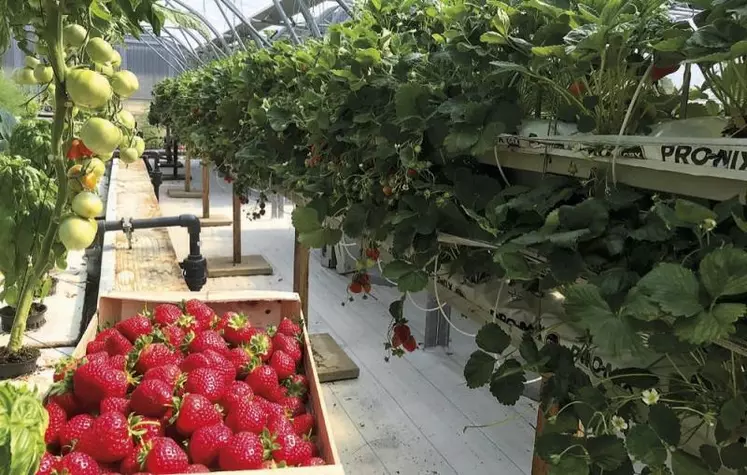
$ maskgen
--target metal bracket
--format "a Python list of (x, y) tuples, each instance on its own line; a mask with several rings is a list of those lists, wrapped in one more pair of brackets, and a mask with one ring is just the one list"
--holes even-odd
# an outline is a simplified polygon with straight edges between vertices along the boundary
[(124, 218), (121, 220), (122, 224), (122, 229), (126, 236), (128, 241), (128, 249), (132, 251), (132, 241), (133, 227), (131, 222), (131, 218)]

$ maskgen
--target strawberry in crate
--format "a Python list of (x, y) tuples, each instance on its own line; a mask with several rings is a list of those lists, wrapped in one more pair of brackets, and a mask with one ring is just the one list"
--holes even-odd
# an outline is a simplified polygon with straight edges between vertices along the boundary
[(231, 312), (219, 315), (206, 303), (192, 299), (181, 305), (164, 304), (121, 321), (111, 328), (103, 329), (86, 346), (86, 355), (78, 360), (72, 359), (59, 364), (54, 376), (55, 383), (45, 405), (50, 421), (45, 437), (47, 449), (38, 474), (65, 473), (69, 475), (100, 473), (129, 475), (138, 473), (167, 474), (323, 465), (315, 439), (315, 419), (308, 407), (309, 383), (303, 371), (302, 327), (286, 317), (275, 327), (255, 328), (247, 316)]

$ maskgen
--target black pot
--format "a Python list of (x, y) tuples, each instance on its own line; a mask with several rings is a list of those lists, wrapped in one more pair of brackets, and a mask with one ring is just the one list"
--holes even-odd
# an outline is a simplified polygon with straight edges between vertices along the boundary
[(0, 348), (0, 380), (15, 378), (21, 376), (34, 372), (37, 367), (37, 361), (41, 354), (39, 350), (35, 348), (26, 348), (22, 349), (21, 353), (11, 361), (8, 361), (8, 355), (5, 351), (5, 348)]
[[(29, 330), (34, 330), (39, 328), (46, 323), (45, 317), (47, 309), (46, 305), (38, 303), (33, 303), (27, 322), (26, 329)], [(9, 306), (7, 306), (0, 309), (0, 317), (2, 321), (2, 331), (8, 333), (11, 331), (15, 316), (16, 309)]]

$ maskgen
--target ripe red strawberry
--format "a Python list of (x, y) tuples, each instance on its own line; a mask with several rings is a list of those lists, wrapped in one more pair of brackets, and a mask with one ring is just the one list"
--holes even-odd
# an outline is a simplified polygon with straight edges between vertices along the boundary
[(108, 361), (109, 366), (113, 369), (116, 369), (122, 371), (126, 371), (127, 359), (124, 354), (118, 354), (110, 357)]
[(102, 414), (108, 412), (117, 412), (126, 415), (130, 414), (130, 400), (126, 398), (116, 397), (107, 397), (101, 401), (99, 411)]
[(303, 402), (300, 397), (294, 396), (286, 396), (279, 401), (279, 404), (285, 408), (291, 415), (296, 416), (302, 414), (305, 410)]
[(277, 374), (279, 379), (285, 379), (296, 373), (296, 362), (288, 354), (281, 350), (277, 350), (272, 355), (270, 362), (270, 364)]
[(273, 346), (275, 351), (281, 350), (290, 356), (294, 361), (299, 362), (302, 358), (301, 344), (296, 339), (289, 337), (281, 333), (277, 333), (272, 339)]
[(143, 468), (143, 446), (136, 444), (120, 463), (119, 470), (123, 475), (131, 475), (140, 472)]
[(235, 405), (243, 401), (250, 401), (253, 397), (253, 392), (250, 386), (245, 381), (233, 381), (227, 388), (220, 402), (221, 406), (225, 408), (229, 413)]
[(230, 350), (227, 357), (231, 362), (236, 370), (237, 373), (240, 377), (248, 375), (249, 368), (252, 362), (252, 358), (250, 352), (245, 347), (241, 346)]
[(59, 458), (48, 452), (45, 452), (41, 459), (39, 468), (35, 475), (52, 475), (53, 471), (56, 470), (59, 462)]
[(405, 342), (411, 335), (411, 331), (408, 325), (404, 323), (397, 323), (393, 328), (393, 332), (396, 338), (401, 342)]
[(72, 391), (53, 387), (53, 391), (57, 389), (64, 391), (62, 392), (51, 394), (48, 399), (48, 403), (55, 403), (62, 407), (69, 418), (80, 413), (80, 406)]
[(261, 365), (252, 370), (247, 377), (246, 381), (252, 389), (254, 393), (266, 397), (266, 395), (271, 394), (279, 384), (278, 375), (273, 367), (265, 365)]
[(264, 396), (271, 402), (280, 403), (287, 395), (288, 389), (284, 386), (280, 385), (277, 385), (268, 393)]
[(117, 331), (118, 332), (113, 333), (106, 339), (105, 346), (106, 351), (109, 356), (118, 355), (124, 355), (130, 352), (133, 348), (132, 344), (124, 335)]
[(254, 328), (252, 330), (254, 334), (249, 338), (249, 348), (252, 354), (260, 358), (264, 363), (271, 359), (274, 349), (273, 341), (266, 331)]
[(140, 374), (144, 374), (149, 369), (168, 364), (173, 364), (176, 360), (176, 356), (173, 351), (168, 348), (164, 343), (149, 343), (144, 346), (139, 355), (135, 368)]
[(155, 307), (153, 313), (153, 323), (158, 326), (165, 327), (176, 323), (182, 315), (182, 311), (178, 306), (171, 304), (162, 304)]
[(127, 392), (128, 386), (128, 379), (126, 373), (122, 371), (113, 369), (103, 363), (92, 363), (83, 364), (75, 373), (73, 377), (74, 392), (76, 399), (86, 406), (98, 408), (101, 401), (108, 397), (124, 397)]
[(218, 402), (223, 396), (227, 388), (225, 377), (216, 370), (209, 368), (199, 368), (188, 373), (185, 385), (186, 392), (196, 394), (200, 394), (204, 396), (213, 403)]
[(191, 372), (199, 368), (208, 368), (216, 370), (223, 375), (227, 384), (236, 379), (236, 371), (234, 367), (228, 359), (222, 355), (212, 350), (207, 350), (201, 353), (194, 353), (187, 356), (180, 365), (181, 371)]
[(94, 423), (94, 418), (87, 414), (80, 414), (69, 419), (59, 432), (59, 443), (62, 448), (64, 453), (70, 452), (72, 449), (76, 448), (83, 437), (92, 427)]
[(261, 406), (251, 401), (245, 401), (234, 406), (226, 418), (225, 424), (236, 433), (246, 431), (251, 432), (256, 434), (260, 434), (266, 425), (268, 416)]
[(190, 436), (194, 431), (203, 426), (218, 424), (222, 418), (220, 413), (206, 397), (198, 394), (186, 394), (182, 399), (178, 405), (178, 413), (175, 425), (179, 433), (184, 436)]
[(94, 339), (94, 341), (96, 341), (105, 342), (108, 338), (114, 334), (119, 332), (116, 328), (110, 327), (111, 328), (106, 328), (102, 330), (98, 333)]
[(119, 462), (132, 451), (133, 445), (129, 424), (127, 417), (120, 413), (114, 412), (109, 412), (101, 415), (95, 420), (91, 430), (85, 435), (88, 452), (98, 463), (108, 463)]
[(302, 436), (310, 436), (313, 432), (315, 424), (314, 418), (312, 414), (307, 413), (303, 413), (294, 417), (292, 423), (296, 434)]
[(227, 445), (234, 433), (225, 425), (220, 423), (218, 424), (199, 428), (191, 435), (189, 446), (189, 454), (193, 463), (202, 464), (210, 467), (217, 460), (220, 450)]
[(85, 360), (83, 364), (88, 363), (102, 364), (109, 365), (110, 357), (106, 351), (100, 351), (102, 352), (93, 353), (85, 356)]
[(308, 394), (309, 388), (308, 380), (306, 376), (301, 374), (295, 374), (288, 378), (282, 383), (287, 386), (289, 391), (289, 395), (304, 396)]
[(210, 349), (222, 354), (228, 353), (228, 347), (225, 340), (223, 338), (218, 332), (211, 330), (206, 330), (196, 335), (189, 345), (189, 353), (198, 353)]
[(80, 364), (80, 360), (69, 357), (61, 359), (55, 366), (55, 371), (53, 375), (53, 381), (58, 382), (67, 379), (68, 377), (72, 377), (73, 372), (75, 371)]
[(169, 325), (171, 326), (164, 327), (160, 329), (164, 341), (176, 348), (180, 348), (184, 343), (185, 338), (187, 333), (184, 329), (177, 325)]
[(45, 444), (55, 446), (59, 443), (59, 436), (60, 432), (66, 423), (67, 421), (67, 415), (63, 408), (58, 403), (51, 402), (46, 405), (46, 410), (48, 414), (48, 425), (45, 434)]
[(175, 440), (164, 437), (152, 440), (152, 446), (145, 458), (144, 468), (148, 471), (157, 474), (173, 474), (184, 473), (189, 464), (188, 456)]
[(81, 452), (74, 452), (62, 457), (57, 467), (57, 473), (61, 475), (100, 475), (100, 468), (96, 461), (88, 454)]
[(413, 335), (412, 337), (412, 334), (409, 338), (402, 343), (403, 347), (409, 352), (413, 352), (417, 349), (418, 345)]
[(277, 438), (283, 435), (292, 433), (294, 434), (296, 433), (294, 425), (286, 416), (282, 415), (273, 415), (268, 418), (267, 427), (271, 435)]
[(253, 401), (261, 406), (266, 413), (270, 416), (276, 415), (280, 416), (287, 417), (286, 413), (285, 408), (276, 402), (272, 402), (260, 396), (254, 396)]
[(240, 432), (232, 437), (228, 444), (221, 449), (219, 456), (219, 465), (222, 470), (248, 470), (261, 468), (264, 456), (264, 449), (261, 439), (256, 434), (249, 432)]
[(167, 383), (157, 379), (144, 380), (131, 394), (131, 409), (137, 414), (157, 418), (163, 416), (167, 409), (172, 403), (173, 391), (173, 387)]
[(312, 447), (296, 434), (292, 433), (279, 436), (276, 441), (279, 447), (272, 451), (273, 459), (277, 462), (284, 462), (288, 465), (294, 466), (308, 462), (312, 455)]
[(163, 437), (165, 433), (164, 426), (160, 419), (144, 416), (135, 416), (131, 418), (131, 424), (133, 432), (140, 441), (144, 443), (154, 438)]
[(312, 457), (307, 461), (301, 464), (300, 466), (322, 466), (326, 465), (326, 463), (322, 458), (318, 457)]
[(233, 312), (228, 312), (222, 317), (227, 319), (227, 324), (224, 328), (224, 337), (227, 342), (232, 345), (237, 346), (248, 343), (253, 334), (252, 327), (246, 315), (240, 314)]
[(209, 329), (213, 320), (215, 313), (206, 303), (193, 299), (188, 301), (184, 304), (186, 313), (194, 317), (197, 322), (197, 327), (199, 331), (203, 331)]
[(105, 341), (94, 341), (87, 342), (86, 349), (86, 353), (87, 355), (105, 351), (106, 347), (105, 346)]
[(176, 364), (168, 364), (149, 369), (143, 376), (143, 382), (149, 380), (159, 380), (165, 382), (172, 388), (176, 386), (177, 382), (182, 375), (181, 369)]
[(134, 343), (140, 336), (152, 334), (153, 329), (151, 321), (145, 316), (141, 315), (138, 315), (122, 321), (116, 324), (115, 328), (131, 342)]
[(221, 331), (225, 329), (229, 322), (230, 317), (234, 312), (225, 312), (223, 315), (219, 316), (216, 314), (213, 318), (211, 328), (216, 331)]
[(284, 318), (280, 323), (277, 328), (277, 332), (281, 333), (294, 338), (300, 336), (302, 330), (300, 326), (288, 318)]
[(190, 465), (189, 465), (185, 473), (208, 473), (210, 472), (209, 468), (201, 464), (192, 464)]

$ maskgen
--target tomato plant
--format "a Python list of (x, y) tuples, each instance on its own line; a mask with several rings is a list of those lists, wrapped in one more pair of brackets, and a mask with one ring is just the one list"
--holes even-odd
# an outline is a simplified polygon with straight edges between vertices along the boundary
[[(96, 228), (95, 221), (66, 214), (75, 195), (83, 189), (95, 190), (100, 174), (74, 172), (73, 188), (68, 186), (69, 167), (80, 167), (76, 160), (89, 159), (92, 152), (106, 161), (131, 130), (122, 131), (115, 125), (122, 109), (121, 99), (130, 94), (137, 84), (131, 73), (124, 71), (114, 73), (122, 61), (109, 43), (122, 40), (125, 34), (138, 36), (142, 29), (141, 22), (149, 23), (157, 35), (170, 11), (151, 0), (122, 0), (115, 2), (100, 0), (0, 0), (0, 50), (6, 50), (13, 36), (26, 56), (26, 65), (13, 74), (17, 82), (26, 85), (39, 84), (54, 110), (54, 117), (48, 134), (36, 125), (27, 127), (17, 135), (22, 155), (30, 154), (39, 172), (34, 172), (27, 162), (11, 157), (3, 157), (3, 178), (16, 185), (3, 188), (2, 216), (8, 225), (4, 232), (17, 238), (15, 245), (3, 246), (5, 290), (15, 288), (18, 294), (15, 319), (7, 349), (13, 354), (21, 349), (26, 322), (35, 289), (64, 250), (83, 249), (92, 243)], [(111, 81), (97, 70), (110, 70), (115, 77)], [(4, 194), (20, 187), (22, 192), (17, 197)], [(87, 226), (77, 225), (82, 218)]]

